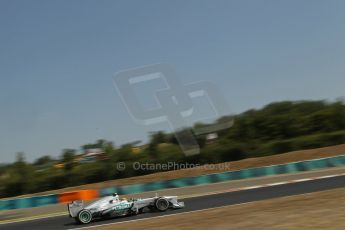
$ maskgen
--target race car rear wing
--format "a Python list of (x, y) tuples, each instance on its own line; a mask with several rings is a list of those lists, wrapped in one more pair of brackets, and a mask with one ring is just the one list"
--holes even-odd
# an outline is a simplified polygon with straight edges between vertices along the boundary
[(84, 202), (81, 200), (75, 200), (77, 201), (73, 201), (73, 202), (68, 204), (67, 207), (68, 205), (68, 210), (70, 217), (77, 217), (78, 213), (84, 208)]

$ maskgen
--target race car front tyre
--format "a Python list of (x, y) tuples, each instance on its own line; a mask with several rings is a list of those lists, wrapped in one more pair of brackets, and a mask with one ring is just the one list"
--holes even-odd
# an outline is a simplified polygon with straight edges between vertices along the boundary
[(76, 216), (76, 221), (79, 223), (83, 224), (87, 224), (91, 222), (92, 220), (92, 215), (90, 211), (84, 209), (79, 212), (77, 218)]
[(158, 198), (155, 203), (155, 206), (157, 210), (162, 212), (167, 210), (169, 207), (169, 201), (163, 198)]

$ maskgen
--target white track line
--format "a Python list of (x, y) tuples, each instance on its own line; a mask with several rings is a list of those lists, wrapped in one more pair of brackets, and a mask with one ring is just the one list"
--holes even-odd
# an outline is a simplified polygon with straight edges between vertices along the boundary
[[(322, 179), (331, 178), (341, 176), (345, 176), (345, 173), (340, 173), (342, 174), (336, 174), (325, 176), (316, 177), (300, 179), (286, 181), (274, 183), (265, 184), (261, 185), (245, 187), (241, 188), (225, 190), (214, 192), (205, 193), (201, 194), (197, 194), (197, 196), (215, 195), (218, 194), (232, 192), (247, 190), (255, 189), (260, 188), (275, 186), (287, 184), (302, 182), (315, 180)], [(192, 195), (194, 196), (181, 196), (181, 198), (189, 198), (196, 197), (196, 195)]]

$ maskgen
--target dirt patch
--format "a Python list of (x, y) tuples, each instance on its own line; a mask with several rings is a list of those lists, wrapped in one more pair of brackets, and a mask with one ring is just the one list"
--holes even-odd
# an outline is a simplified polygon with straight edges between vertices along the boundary
[(189, 177), (222, 172), (227, 171), (232, 171), (246, 168), (259, 167), (269, 165), (284, 164), (284, 163), (307, 160), (341, 155), (345, 155), (345, 144), (340, 145), (315, 149), (296, 151), (277, 155), (245, 159), (240, 161), (221, 163), (208, 168), (204, 167), (198, 167), (190, 169), (179, 170), (157, 173), (129, 178), (113, 180), (104, 182), (73, 187), (34, 194), (38, 195), (64, 192), (69, 191), (85, 189), (97, 189), (115, 186), (134, 184), (141, 183), (146, 183), (155, 181), (175, 179), (178, 178)]
[(166, 229), (178, 229), (182, 230), (187, 229), (224, 229), (228, 230), (232, 229), (259, 230), (265, 229), (294, 230), (298, 229), (311, 230), (323, 229), (336, 230), (341, 230), (345, 229), (345, 188), (321, 192), (299, 195), (290, 197), (273, 199), (264, 201), (260, 201), (236, 206), (231, 206), (215, 209), (182, 214), (127, 223), (117, 224), (96, 228), (101, 230), (132, 229), (153, 229), (162, 229), (162, 225)]

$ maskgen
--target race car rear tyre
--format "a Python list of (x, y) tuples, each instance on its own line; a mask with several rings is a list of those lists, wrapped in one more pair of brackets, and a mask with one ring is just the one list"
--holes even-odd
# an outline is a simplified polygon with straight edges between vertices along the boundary
[(92, 215), (90, 211), (88, 210), (84, 210), (86, 209), (82, 210), (79, 212), (77, 217), (76, 218), (77, 222), (81, 223), (82, 224), (87, 224), (91, 222), (92, 220)]
[(155, 203), (155, 206), (157, 210), (162, 212), (167, 210), (169, 207), (169, 201), (163, 198), (158, 198)]

